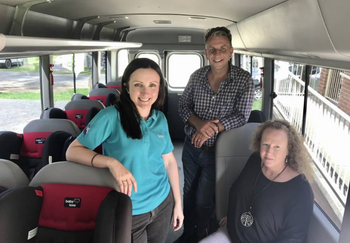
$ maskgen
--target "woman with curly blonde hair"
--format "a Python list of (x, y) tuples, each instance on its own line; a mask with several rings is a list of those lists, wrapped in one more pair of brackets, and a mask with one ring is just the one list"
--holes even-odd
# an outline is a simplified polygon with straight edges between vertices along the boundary
[(303, 143), (303, 139), (301, 135), (297, 132), (295, 128), (290, 125), (288, 121), (279, 119), (281, 120), (271, 120), (265, 122), (257, 128), (253, 136), (251, 147), (252, 152), (259, 152), (260, 150), (262, 136), (264, 131), (269, 128), (277, 130), (282, 130), (286, 132), (288, 136), (288, 155), (286, 159), (289, 167), (298, 173), (303, 175), (310, 181), (312, 180), (310, 159), (306, 149)]
[(272, 242), (281, 243), (301, 243), (305, 240), (313, 207), (313, 192), (307, 179), (310, 175), (310, 162), (305, 149), (302, 138), (295, 129), (286, 120), (273, 120), (262, 123), (257, 129), (253, 137), (251, 147), (254, 152), (250, 157), (240, 175), (230, 189), (227, 220), (227, 231), (225, 227), (202, 241), (202, 243), (216, 242), (227, 243), (233, 242), (238, 243)]

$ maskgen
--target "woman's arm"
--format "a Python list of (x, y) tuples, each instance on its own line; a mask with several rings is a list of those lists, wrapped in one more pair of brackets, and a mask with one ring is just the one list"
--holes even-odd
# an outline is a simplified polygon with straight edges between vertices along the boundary
[(173, 222), (173, 230), (175, 231), (179, 230), (182, 226), (183, 221), (184, 217), (181, 202), (181, 197), (179, 179), (177, 163), (175, 158), (172, 152), (169, 152), (171, 153), (161, 155), (164, 161), (165, 167), (165, 168), (167, 172), (172, 191), (174, 197), (174, 201)]
[(87, 148), (76, 139), (75, 139), (68, 148), (66, 152), (66, 156), (67, 160), (78, 163), (99, 168), (108, 168), (113, 176), (116, 180), (119, 186), (120, 192), (121, 192), (130, 196), (131, 194), (132, 187), (134, 187), (134, 191), (137, 192), (137, 184), (131, 172), (126, 169), (119, 161), (111, 157), (98, 154), (94, 151)]

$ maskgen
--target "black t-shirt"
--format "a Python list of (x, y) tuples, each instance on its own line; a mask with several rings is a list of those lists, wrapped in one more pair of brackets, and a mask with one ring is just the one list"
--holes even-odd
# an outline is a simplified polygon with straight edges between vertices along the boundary
[[(272, 182), (264, 191), (263, 188), (271, 182), (262, 172), (258, 178), (258, 174), (261, 170), (261, 159), (259, 153), (253, 153), (249, 159), (242, 172), (230, 189), (228, 214), (227, 218), (228, 222), (227, 227), (232, 242), (237, 243), (302, 243), (307, 235), (308, 227), (313, 208), (313, 192), (307, 180), (301, 175), (297, 176), (289, 181), (285, 182)], [(263, 190), (255, 199), (252, 203), (252, 214), (254, 218), (254, 223), (249, 227), (244, 226), (241, 222), (241, 216), (244, 212), (248, 212), (253, 197), (258, 194), (262, 190)], [(258, 179), (255, 188), (253, 189), (257, 176)]]

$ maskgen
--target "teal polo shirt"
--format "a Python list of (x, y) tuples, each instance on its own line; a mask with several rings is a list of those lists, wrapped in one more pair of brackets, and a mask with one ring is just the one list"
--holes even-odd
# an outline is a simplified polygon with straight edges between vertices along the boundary
[(167, 121), (163, 113), (157, 110), (152, 110), (151, 115), (147, 121), (142, 120), (140, 125), (143, 137), (139, 139), (128, 138), (121, 124), (119, 112), (113, 105), (100, 111), (91, 121), (77, 138), (79, 142), (89, 149), (93, 150), (102, 143), (103, 155), (109, 156), (115, 158), (123, 164), (133, 175), (137, 183), (138, 190), (137, 194), (132, 190), (131, 198), (133, 215), (138, 215), (149, 212), (159, 206), (166, 198), (170, 190), (169, 182), (162, 155), (170, 153), (174, 148), (170, 138)]

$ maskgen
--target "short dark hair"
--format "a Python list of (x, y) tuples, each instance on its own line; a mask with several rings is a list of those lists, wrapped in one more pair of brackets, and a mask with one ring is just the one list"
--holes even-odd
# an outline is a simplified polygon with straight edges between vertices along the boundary
[(230, 30), (225, 27), (217, 27), (213, 28), (207, 29), (205, 36), (205, 43), (206, 45), (209, 38), (210, 37), (217, 37), (226, 36), (228, 39), (230, 43), (231, 46), (232, 44), (232, 36)]
[(129, 94), (127, 91), (127, 88), (129, 83), (130, 77), (132, 74), (134, 72), (138, 69), (142, 68), (146, 69), (148, 68), (152, 69), (157, 72), (160, 78), (160, 82), (159, 91), (157, 99), (153, 105), (152, 106), (153, 109), (159, 109), (163, 106), (165, 99), (166, 92), (165, 89), (166, 85), (165, 84), (165, 80), (164, 78), (161, 70), (157, 63), (150, 59), (146, 58), (137, 58), (130, 62), (129, 64), (126, 68), (122, 77), (121, 84), (121, 97), (125, 97), (127, 99), (131, 101)]
[(157, 72), (160, 78), (159, 91), (157, 99), (152, 106), (152, 109), (161, 109), (164, 103), (166, 94), (166, 87), (164, 78), (161, 70), (157, 63), (147, 58), (137, 58), (130, 62), (126, 68), (122, 77), (121, 82), (121, 93), (117, 102), (116, 106), (120, 113), (121, 121), (124, 130), (127, 134), (127, 136), (134, 139), (138, 139), (142, 138), (142, 133), (140, 127), (140, 123), (141, 117), (135, 105), (131, 99), (128, 90), (128, 85), (130, 80), (130, 76), (138, 69), (142, 68), (147, 69), (152, 69)]

